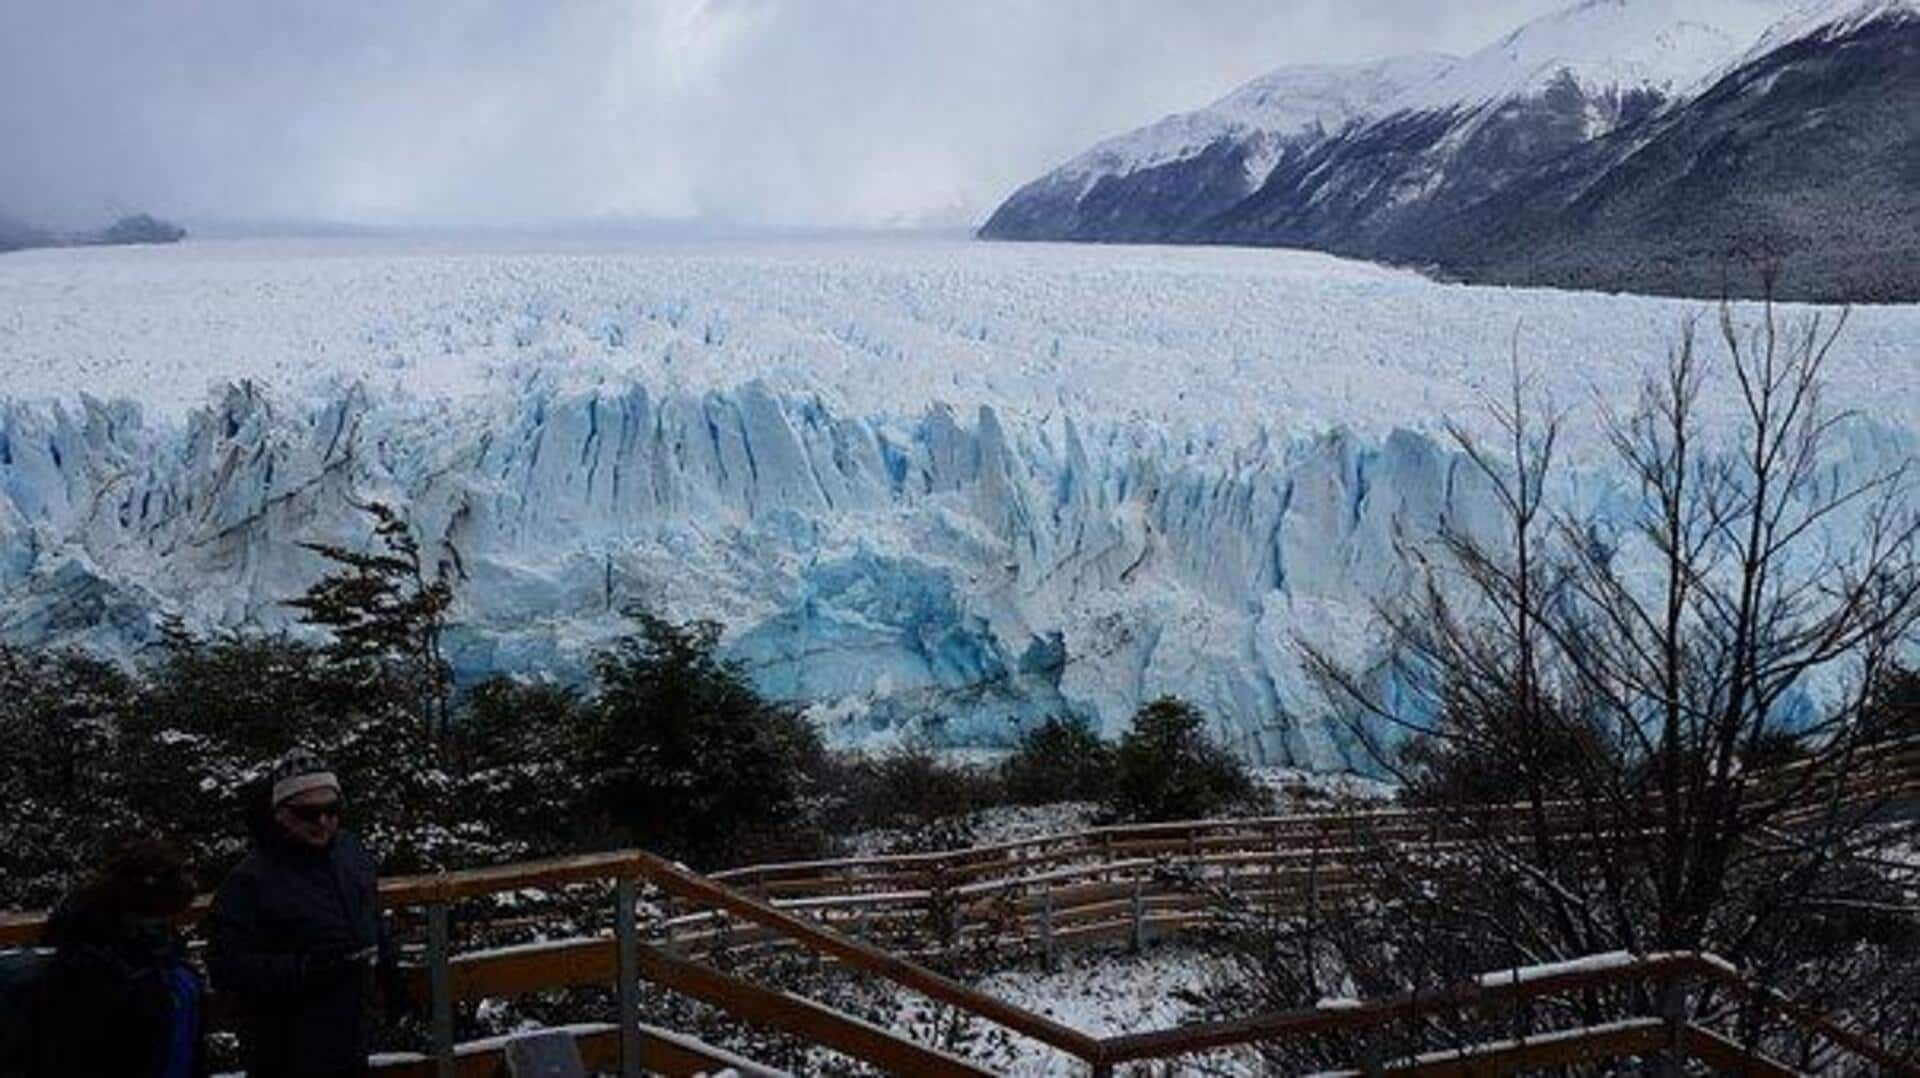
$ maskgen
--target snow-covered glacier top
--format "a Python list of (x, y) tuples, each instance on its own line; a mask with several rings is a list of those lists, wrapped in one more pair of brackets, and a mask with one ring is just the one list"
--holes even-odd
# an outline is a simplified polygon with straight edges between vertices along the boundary
[[(1140, 422), (1234, 445), (1273, 430), (1304, 435), (1343, 426), (1365, 434), (1477, 416), (1485, 393), (1499, 387), (1512, 352), (1544, 371), (1563, 404), (1630, 396), (1645, 365), (1663, 356), (1683, 321), (1708, 309), (1699, 301), (1437, 284), (1412, 272), (1287, 250), (983, 244), (946, 236), (658, 244), (531, 240), (191, 240), (175, 247), (25, 251), (0, 260), (0, 399), (128, 398), (162, 421), (214, 400), (228, 383), (250, 380), (282, 396), (319, 400), (356, 381), (386, 399), (462, 400), (641, 381), (658, 390), (700, 392), (761, 380), (780, 393), (814, 396), (851, 415), (917, 415), (936, 401), (967, 412), (984, 405), (1015, 414)], [(1920, 414), (1920, 309), (1871, 307), (1854, 312), (1836, 377), (1837, 399), (1905, 422)]]

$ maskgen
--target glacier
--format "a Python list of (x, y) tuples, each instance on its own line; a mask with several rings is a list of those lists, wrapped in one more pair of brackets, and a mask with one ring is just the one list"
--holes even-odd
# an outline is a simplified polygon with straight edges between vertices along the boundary
[[(1358, 658), (1371, 646), (1371, 607), (1412, 582), (1402, 548), (1431, 542), (1441, 526), (1483, 533), (1499, 520), (1490, 493), (1437, 431), (1446, 418), (1476, 424), (1481, 394), (1503, 382), (1516, 332), (1561, 400), (1622, 399), (1697, 307), (1671, 301), (1439, 285), (1405, 273), (1290, 252), (995, 247), (939, 238), (611, 251), (211, 244), (158, 253), (48, 252), (0, 269), (0, 639), (139, 654), (168, 615), (204, 628), (286, 628), (289, 599), (324, 569), (301, 542), (364, 543), (369, 499), (402, 507), (430, 553), (461, 574), (449, 653), (466, 681), (492, 671), (578, 671), (592, 647), (624, 629), (627, 606), (720, 623), (724, 647), (766, 693), (805, 705), (842, 744), (929, 735), (951, 745), (997, 745), (1035, 716), (1074, 710), (1115, 731), (1144, 699), (1174, 692), (1204, 707), (1227, 742), (1255, 761), (1327, 770), (1366, 767), (1344, 726), (1325, 720), (1294, 646), (1306, 637)], [(1831, 396), (1867, 414), (1844, 449), (1860, 468), (1909, 457), (1920, 404), (1920, 310), (1877, 307), (1856, 312)], [(1600, 512), (1619, 491), (1598, 438), (1575, 420), (1565, 496)]]

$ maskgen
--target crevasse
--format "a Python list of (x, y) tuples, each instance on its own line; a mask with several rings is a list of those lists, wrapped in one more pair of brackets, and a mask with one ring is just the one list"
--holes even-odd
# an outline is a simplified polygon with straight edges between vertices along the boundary
[[(1405, 549), (1431, 543), (1442, 526), (1492, 538), (1499, 520), (1485, 483), (1451, 451), (1405, 430), (1372, 442), (1339, 430), (1295, 439), (1273, 430), (1237, 447), (1193, 441), (1152, 425), (931, 408), (918, 416), (852, 416), (752, 381), (722, 392), (660, 394), (641, 384), (456, 404), (386, 406), (353, 387), (321, 403), (291, 410), (247, 383), (175, 424), (148, 424), (134, 405), (83, 398), (78, 405), (0, 403), (0, 640), (82, 644), (129, 656), (153, 641), (165, 614), (205, 627), (281, 629), (292, 621), (284, 604), (326, 568), (300, 541), (365, 543), (368, 521), (354, 506), (378, 499), (404, 510), (430, 556), (461, 574), (450, 649), (463, 679), (495, 671), (579, 671), (590, 648), (621, 630), (627, 606), (722, 623), (726, 649), (769, 695), (807, 703), (841, 742), (872, 742), (923, 729), (953, 744), (1003, 744), (1022, 720), (1075, 710), (1116, 731), (1143, 700), (1173, 692), (1202, 706), (1229, 742), (1253, 760), (1324, 769), (1367, 766), (1347, 730), (1330, 720), (1302, 673), (1296, 641), (1305, 637), (1358, 659), (1368, 653), (1370, 610), (1411, 583)], [(1604, 485), (1590, 483), (1584, 501), (1605, 505)]]

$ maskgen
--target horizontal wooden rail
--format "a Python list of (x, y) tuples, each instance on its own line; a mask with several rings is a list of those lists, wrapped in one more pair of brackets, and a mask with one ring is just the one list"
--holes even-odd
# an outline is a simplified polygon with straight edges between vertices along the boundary
[[(1380, 1073), (1423, 1078), (1480, 1078), (1658, 1052), (1667, 1043), (1667, 1023), (1656, 1017), (1540, 1034), (1522, 1039), (1427, 1053), (1380, 1066)], [(1326, 1072), (1317, 1078), (1361, 1078), (1362, 1070)]]
[(959, 1057), (921, 1046), (885, 1029), (841, 1013), (798, 995), (756, 985), (694, 962), (679, 959), (652, 948), (641, 949), (641, 971), (644, 978), (713, 1005), (742, 1020), (778, 1029), (896, 1074), (960, 1078), (980, 1078), (993, 1073)]
[[(1683, 1032), (1684, 1046), (1692, 1057), (1714, 1068), (1716, 1073), (1733, 1074), (1755, 1078), (1798, 1078), (1799, 1072), (1744, 1047), (1718, 1033), (1690, 1023)], [(1890, 1074), (1899, 1074), (1899, 1070), (1890, 1070)]]
[(1685, 976), (1694, 971), (1697, 963), (1692, 955), (1657, 955), (1618, 964), (1546, 972), (1509, 982), (1488, 978), (1437, 989), (1424, 989), (1373, 1000), (1278, 1013), (1228, 1021), (1195, 1024), (1167, 1030), (1108, 1038), (1105, 1057), (1112, 1062), (1167, 1058), (1257, 1043), (1270, 1039), (1369, 1029), (1424, 1014), (1507, 1006), (1516, 1002), (1580, 990)]
[(709, 907), (723, 909), (747, 921), (777, 930), (816, 953), (829, 956), (843, 964), (950, 1005), (1082, 1059), (1094, 1059), (1099, 1051), (1099, 1041), (1073, 1028), (986, 995), (873, 946), (719, 884), (649, 853), (635, 854), (642, 876), (662, 890)]
[[(785, 1072), (767, 1067), (682, 1034), (645, 1025), (641, 1026), (640, 1059), (644, 1072), (674, 1078), (694, 1078), (730, 1070), (745, 1078), (788, 1078)], [(619, 1063), (618, 1027), (597, 1023), (556, 1028), (572, 1036), (583, 1062), (590, 1068), (617, 1072)], [(499, 1078), (506, 1073), (505, 1052), (509, 1037), (497, 1037), (458, 1045), (454, 1072), (458, 1078)], [(372, 1078), (436, 1078), (436, 1061), (419, 1053), (393, 1053), (371, 1059), (367, 1071)]]
[(378, 897), (382, 908), (417, 906), (531, 888), (547, 888), (577, 883), (599, 883), (638, 876), (637, 851), (622, 850), (602, 853), (546, 859), (463, 870), (384, 878), (379, 882)]

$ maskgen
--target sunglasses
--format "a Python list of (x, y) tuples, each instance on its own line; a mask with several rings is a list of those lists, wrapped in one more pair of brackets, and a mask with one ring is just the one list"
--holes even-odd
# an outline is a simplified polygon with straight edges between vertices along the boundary
[(303, 805), (285, 805), (288, 812), (304, 822), (315, 823), (324, 818), (338, 819), (343, 811), (341, 801), (336, 800), (323, 803)]

